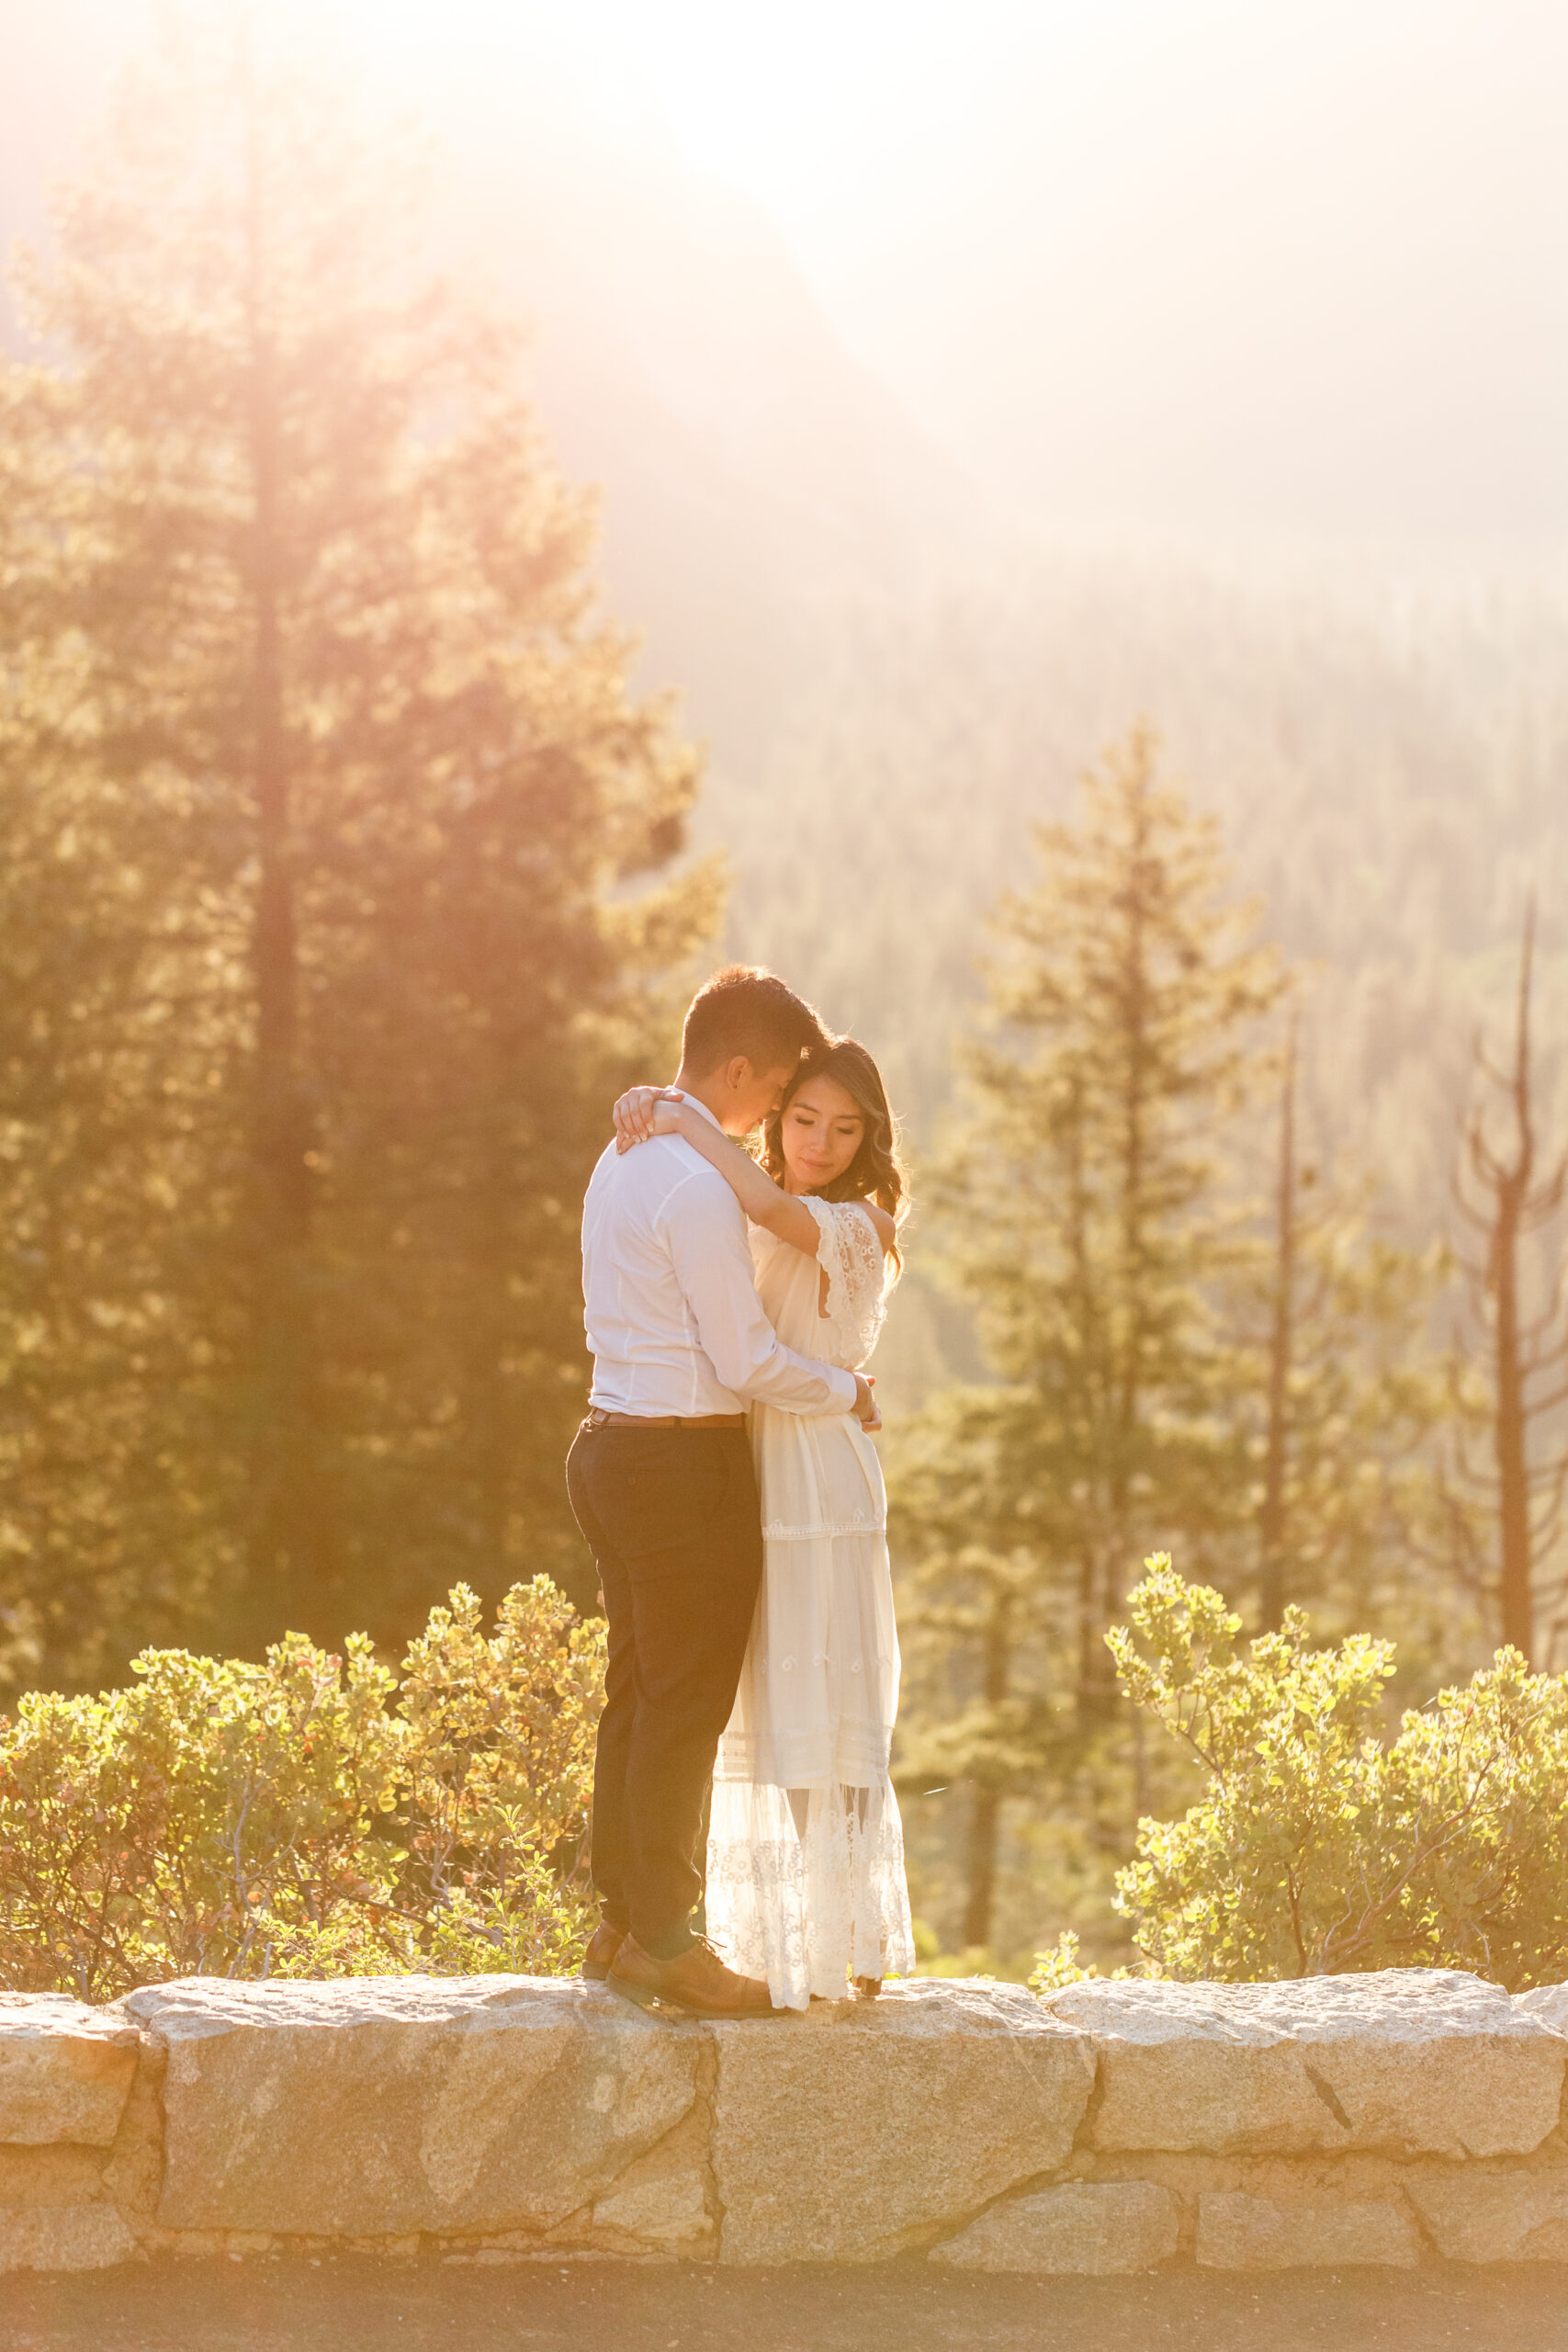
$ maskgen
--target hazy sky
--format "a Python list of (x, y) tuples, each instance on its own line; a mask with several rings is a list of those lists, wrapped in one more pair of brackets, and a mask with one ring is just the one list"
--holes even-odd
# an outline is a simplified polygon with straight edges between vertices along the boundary
[[(374, 61), (389, 89), (526, 136), (530, 92), (592, 119), (612, 143), (672, 145), (688, 164), (742, 190), (774, 221), (846, 340), (882, 373), (923, 428), (977, 469), (998, 498), (1046, 526), (1376, 537), (1556, 549), (1568, 546), (1568, 0), (795, 0), (788, 9), (726, 0), (299, 0), (307, 20)], [(0, 37), (14, 54), (50, 40), (89, 76), (114, 41), (64, 37), (68, 21), (130, 32), (138, 0), (0, 0)]]
[(689, 163), (749, 192), (780, 227), (846, 336), (887, 376), (923, 425), (987, 472), (996, 490), (1047, 521), (1560, 547), (1568, 539), (1568, 6), (1558, 0), (813, 0), (780, 9), (722, 0), (578, 0), (525, 9), (489, 0), (334, 0), (408, 76), (505, 85), (504, 57), (525, 74), (530, 43), (573, 61), (582, 98), (624, 139), (670, 135)]

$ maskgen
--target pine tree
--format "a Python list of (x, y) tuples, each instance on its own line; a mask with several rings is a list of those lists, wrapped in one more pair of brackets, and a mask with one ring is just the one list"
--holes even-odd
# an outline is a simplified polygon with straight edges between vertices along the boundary
[[(460, 1572), (485, 1593), (574, 1555), (558, 1466), (583, 1388), (575, 1211), (618, 1075), (666, 1018), (660, 977), (688, 957), (714, 910), (710, 875), (632, 900), (622, 887), (679, 849), (694, 767), (663, 706), (627, 699), (628, 644), (594, 608), (590, 506), (555, 478), (518, 392), (513, 334), (416, 273), (404, 158), (354, 140), (342, 98), (270, 52), (248, 13), (197, 39), (187, 28), (123, 88), (97, 168), (60, 209), (55, 266), (28, 277), (33, 316), (65, 364), (13, 372), (5, 399), (9, 503), (0, 629), (8, 664), (40, 683), (5, 745), (7, 957), (35, 960), (6, 1032), (12, 1158), (57, 1157), (47, 1217), (71, 1242), (8, 1301), (6, 1440), (29, 1499), (11, 1542), (16, 1582), (45, 1621), (45, 1672), (70, 1671), (72, 1634), (45, 1572), (96, 1482), (104, 1488), (96, 1566), (141, 1626), (152, 1589), (210, 1598), (215, 1634), (252, 1651), (287, 1624), (335, 1639), (351, 1622), (397, 1639)], [(44, 1431), (41, 1389), (73, 1419), (68, 1442)], [(98, 1423), (85, 1371), (96, 1357), (111, 1406)]]
[(998, 925), (1004, 946), (989, 978), (995, 1032), (969, 1063), (977, 1112), (952, 1167), (946, 1194), (957, 1262), (998, 1370), (1027, 1388), (1035, 1403), (1043, 1478), (1077, 1495), (1067, 1546), (1077, 1604), (1076, 1700), (1086, 1721), (1102, 1715), (1113, 1687), (1101, 1635), (1161, 1527), (1203, 1528), (1219, 1509), (1214, 1480), (1229, 1476), (1231, 1434), (1213, 1418), (1230, 1365), (1214, 1293), (1238, 1250), (1234, 1220), (1219, 1202), (1223, 1131), (1261, 1071), (1258, 1025), (1282, 984), (1273, 955), (1247, 942), (1257, 910), (1226, 901), (1216, 827), (1157, 781), (1155, 741), (1139, 729), (1085, 784), (1081, 825), (1039, 830), (1043, 876), (1034, 892), (1005, 901)]
[[(989, 989), (991, 1035), (968, 1057), (974, 1114), (949, 1162), (942, 1197), (959, 1278), (976, 1302), (988, 1351), (1009, 1390), (975, 1403), (961, 1431), (929, 1430), (933, 1480), (974, 1485), (977, 1453), (988, 1460), (987, 1523), (1007, 1519), (1018, 1539), (998, 1547), (971, 1636), (949, 1664), (946, 1694), (925, 1692), (929, 1712), (959, 1711), (980, 1742), (979, 1708), (1000, 1729), (1019, 1720), (1032, 1662), (1050, 1678), (1023, 1710), (1035, 1722), (1068, 1699), (1077, 1738), (1091, 1738), (1113, 1718), (1115, 1685), (1104, 1638), (1147, 1552), (1175, 1546), (1189, 1561), (1210, 1557), (1245, 1510), (1250, 1475), (1244, 1437), (1226, 1404), (1235, 1358), (1220, 1319), (1219, 1295), (1238, 1254), (1235, 1219), (1219, 1205), (1222, 1133), (1260, 1071), (1258, 1027), (1282, 985), (1273, 956), (1248, 942), (1255, 910), (1226, 900), (1214, 825), (1158, 780), (1155, 741), (1140, 729), (1084, 782), (1081, 822), (1038, 829), (1042, 880), (1003, 903)], [(966, 1868), (968, 1941), (989, 1941), (985, 1887), (994, 1880), (999, 1821), (997, 1773), (976, 1772)], [(903, 1545), (913, 1564), (943, 1549), (909, 1525)], [(1012, 1638), (1026, 1589), (1033, 1645)], [(912, 1634), (936, 1602), (932, 1595), (913, 1610)]]

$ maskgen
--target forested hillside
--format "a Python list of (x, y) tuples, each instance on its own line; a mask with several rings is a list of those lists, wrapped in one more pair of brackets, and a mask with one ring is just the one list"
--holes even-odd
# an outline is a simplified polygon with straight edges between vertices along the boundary
[(824, 626), (818, 684), (750, 761), (715, 763), (699, 824), (734, 860), (729, 942), (802, 978), (832, 1015), (876, 1046), (917, 1136), (930, 1140), (950, 1094), (953, 1044), (976, 1005), (986, 911), (1021, 876), (1032, 823), (1065, 812), (1078, 772), (1141, 716), (1163, 737), (1169, 769), (1222, 822), (1242, 888), (1258, 896), (1260, 927), (1310, 973), (1303, 1034), (1306, 1109), (1316, 1144), (1375, 1179), (1390, 1226), (1416, 1244), (1447, 1227), (1449, 1182), (1477, 1023), (1506, 1017), (1525, 894), (1537, 891), (1542, 920), (1540, 1023), (1550, 1110), (1568, 1087), (1568, 969), (1562, 911), (1568, 894), (1568, 598), (1541, 584), (1482, 590), (1270, 578), (1198, 565), (1106, 560), (1039, 560), (904, 611), (865, 602)]
[(809, 975), (846, 1018), (880, 1031), (918, 1125), (926, 1125), (942, 1100), (951, 1023), (973, 999), (980, 917), (1015, 874), (1030, 823), (1063, 813), (1077, 775), (1137, 717), (1148, 719), (1197, 802), (1220, 817), (1244, 886), (1260, 895), (1264, 925), (1290, 955), (1316, 964), (1336, 1070), (1323, 1106), (1339, 1135), (1362, 1134), (1414, 1200), (1426, 1176), (1382, 1129), (1388, 1091), (1409, 1082), (1412, 1047), (1430, 1054), (1434, 1012), (1482, 1004), (1496, 954), (1508, 962), (1526, 889), (1534, 887), (1551, 928), (1568, 880), (1568, 598), (1537, 588), (1476, 594), (1343, 589), (1111, 560), (1038, 563), (907, 611), (861, 605), (824, 630), (820, 677), (750, 770), (716, 764), (701, 825), (736, 862), (731, 935)]

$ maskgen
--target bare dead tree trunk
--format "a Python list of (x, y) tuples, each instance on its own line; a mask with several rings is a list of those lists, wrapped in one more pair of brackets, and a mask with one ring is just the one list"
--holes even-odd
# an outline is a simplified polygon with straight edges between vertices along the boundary
[(1286, 1480), (1288, 1472), (1290, 1379), (1293, 1361), (1298, 1238), (1296, 1118), (1298, 1027), (1293, 1012), (1288, 1031), (1281, 1097), (1280, 1146), (1275, 1202), (1275, 1276), (1269, 1336), (1265, 1487), (1260, 1516), (1260, 1612), (1264, 1629), (1276, 1632), (1281, 1624), (1285, 1602)]
[(1530, 1504), (1527, 1460), (1527, 1404), (1520, 1340), (1518, 1243), (1535, 1162), (1530, 1080), (1529, 1028), (1534, 903), (1526, 915), (1517, 1008), (1515, 1049), (1510, 1092), (1517, 1144), (1511, 1162), (1498, 1165), (1494, 1189), (1495, 1210), (1486, 1278), (1494, 1306), (1495, 1456), (1496, 1466), (1500, 1553), (1500, 1615), (1504, 1640), (1532, 1659), (1534, 1645)]
[(1562, 1377), (1568, 1347), (1562, 1321), (1562, 1271), (1541, 1310), (1531, 1315), (1523, 1305), (1523, 1244), (1559, 1214), (1568, 1187), (1568, 1150), (1541, 1176), (1534, 1119), (1531, 1033), (1534, 903), (1529, 902), (1524, 922), (1511, 1068), (1500, 1071), (1478, 1046), (1479, 1069), (1506, 1097), (1512, 1132), (1508, 1149), (1494, 1149), (1488, 1136), (1483, 1105), (1472, 1112), (1465, 1125), (1462, 1166), (1481, 1204), (1467, 1196), (1462, 1180), (1455, 1186), (1460, 1210), (1483, 1241), (1483, 1259), (1465, 1266), (1479, 1320), (1484, 1332), (1491, 1397), (1488, 1471), (1477, 1474), (1460, 1451), (1459, 1466), (1463, 1483), (1490, 1508), (1497, 1533), (1495, 1591), (1502, 1638), (1535, 1664), (1538, 1569), (1559, 1532), (1568, 1472), (1568, 1446), (1560, 1442), (1532, 1454), (1531, 1433), (1568, 1398)]

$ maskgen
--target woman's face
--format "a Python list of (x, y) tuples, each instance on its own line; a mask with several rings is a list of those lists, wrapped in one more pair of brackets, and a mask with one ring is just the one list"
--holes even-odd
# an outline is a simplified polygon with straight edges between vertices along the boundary
[(817, 1076), (804, 1083), (791, 1100), (782, 1115), (781, 1136), (788, 1189), (799, 1194), (829, 1186), (850, 1167), (860, 1147), (865, 1129), (865, 1117), (852, 1095), (831, 1076)]

